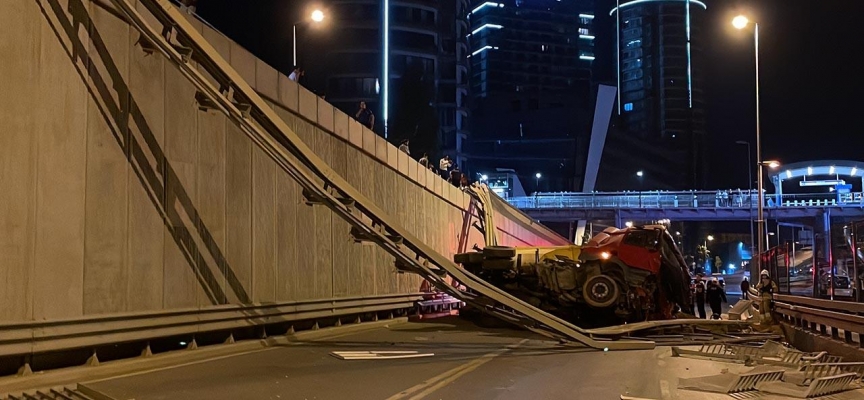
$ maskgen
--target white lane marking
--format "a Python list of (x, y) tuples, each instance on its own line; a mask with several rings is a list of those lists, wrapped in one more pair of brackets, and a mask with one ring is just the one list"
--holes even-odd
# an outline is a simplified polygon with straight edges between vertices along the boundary
[(478, 368), (484, 364), (501, 355), (526, 343), (530, 339), (524, 339), (519, 342), (486, 354), (467, 363), (453, 368), (423, 382), (390, 397), (386, 400), (400, 400), (404, 399), (413, 400), (423, 399), (422, 398), (453, 382), (462, 376)]

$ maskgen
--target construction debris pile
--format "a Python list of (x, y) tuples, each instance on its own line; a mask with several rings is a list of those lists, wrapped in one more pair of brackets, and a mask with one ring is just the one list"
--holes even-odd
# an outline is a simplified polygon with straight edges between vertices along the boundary
[(687, 349), (679, 347), (672, 347), (673, 356), (742, 364), (753, 367), (750, 371), (739, 373), (730, 373), (726, 370), (718, 375), (679, 379), (678, 389), (727, 394), (751, 392), (784, 396), (790, 398), (812, 398), (861, 389), (864, 372), (864, 362), (843, 362), (842, 357), (830, 355), (826, 352), (814, 353), (801, 352), (770, 339), (760, 345), (736, 344), (717, 344), (703, 345), (697, 349)]

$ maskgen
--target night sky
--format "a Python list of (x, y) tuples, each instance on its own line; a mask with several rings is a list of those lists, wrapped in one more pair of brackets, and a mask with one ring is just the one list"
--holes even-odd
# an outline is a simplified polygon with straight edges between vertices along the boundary
[[(848, 0), (704, 0), (708, 5), (703, 34), (705, 93), (708, 132), (711, 137), (711, 169), (709, 187), (747, 187), (746, 146), (734, 145), (737, 140), (755, 141), (754, 54), (751, 33), (732, 29), (730, 20), (740, 12), (760, 22), (760, 57), (763, 153), (765, 159), (778, 159), (785, 162), (825, 159), (864, 160), (864, 114), (861, 110), (864, 91), (864, 75), (859, 71), (864, 64), (855, 63), (864, 44), (861, 19), (864, 14), (864, 1)], [(298, 8), (310, 6), (305, 0), (199, 0), (198, 13), (220, 30), (278, 69), (288, 71), (291, 66), (291, 26), (298, 18)], [(326, 35), (317, 31), (310, 41), (326, 41)]]

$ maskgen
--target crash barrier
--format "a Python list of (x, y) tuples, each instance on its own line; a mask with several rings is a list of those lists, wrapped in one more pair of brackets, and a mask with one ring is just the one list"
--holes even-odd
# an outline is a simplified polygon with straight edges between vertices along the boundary
[(116, 345), (135, 350), (127, 355), (151, 354), (151, 341), (156, 342), (163, 338), (174, 338), (170, 348), (182, 342), (186, 348), (201, 345), (215, 337), (219, 337), (218, 343), (232, 342), (244, 338), (262, 338), (272, 335), (282, 335), (303, 329), (316, 329), (327, 326), (341, 326), (342, 322), (351, 323), (379, 320), (379, 313), (385, 318), (409, 314), (423, 298), (421, 293), (416, 294), (327, 299), (267, 304), (231, 305), (167, 311), (118, 314), (57, 321), (39, 321), (0, 325), (0, 353), (7, 359), (19, 360), (16, 366), (19, 376), (37, 371), (70, 365), (55, 365), (43, 359), (42, 354), (47, 355), (84, 350), (89, 364), (100, 358), (101, 348), (116, 354)]
[[(196, 97), (202, 106), (222, 112), (272, 160), (303, 188), (309, 204), (315, 207), (325, 206), (351, 226), (357, 240), (374, 243), (395, 258), (395, 267), (401, 271), (416, 273), (440, 290), (448, 293), (477, 308), (524, 328), (559, 339), (578, 342), (597, 349), (649, 349), (654, 347), (654, 342), (624, 341), (609, 341), (588, 336), (577, 326), (539, 310), (465, 271), (399, 225), (396, 220), (339, 175), (309, 148), (231, 66), (189, 22), (183, 14), (166, 0), (142, 0), (137, 3), (150, 14), (146, 18), (126, 0), (111, 1), (141, 35), (139, 42), (151, 52), (160, 54), (176, 67), (198, 91)], [(446, 276), (451, 277), (470, 291), (462, 291), (455, 288)]]
[(861, 336), (864, 332), (864, 316), (858, 315), (864, 312), (864, 304), (784, 295), (775, 295), (775, 302), (774, 315), (783, 322), (797, 328), (831, 338), (833, 340), (858, 347), (864, 349), (864, 341), (861, 340)]
[(730, 310), (728, 313), (729, 317), (729, 320), (748, 320), (758, 314), (754, 306), (754, 301), (750, 300), (744, 300), (742, 299), (737, 302)]

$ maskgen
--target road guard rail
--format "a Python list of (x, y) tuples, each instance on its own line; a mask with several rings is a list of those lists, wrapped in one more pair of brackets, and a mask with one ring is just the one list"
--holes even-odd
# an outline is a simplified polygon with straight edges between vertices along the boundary
[(775, 295), (774, 315), (783, 322), (800, 329), (825, 336), (830, 336), (833, 340), (838, 341), (864, 349), (864, 313), (864, 304), (860, 303), (827, 300), (796, 296), (782, 295)]

